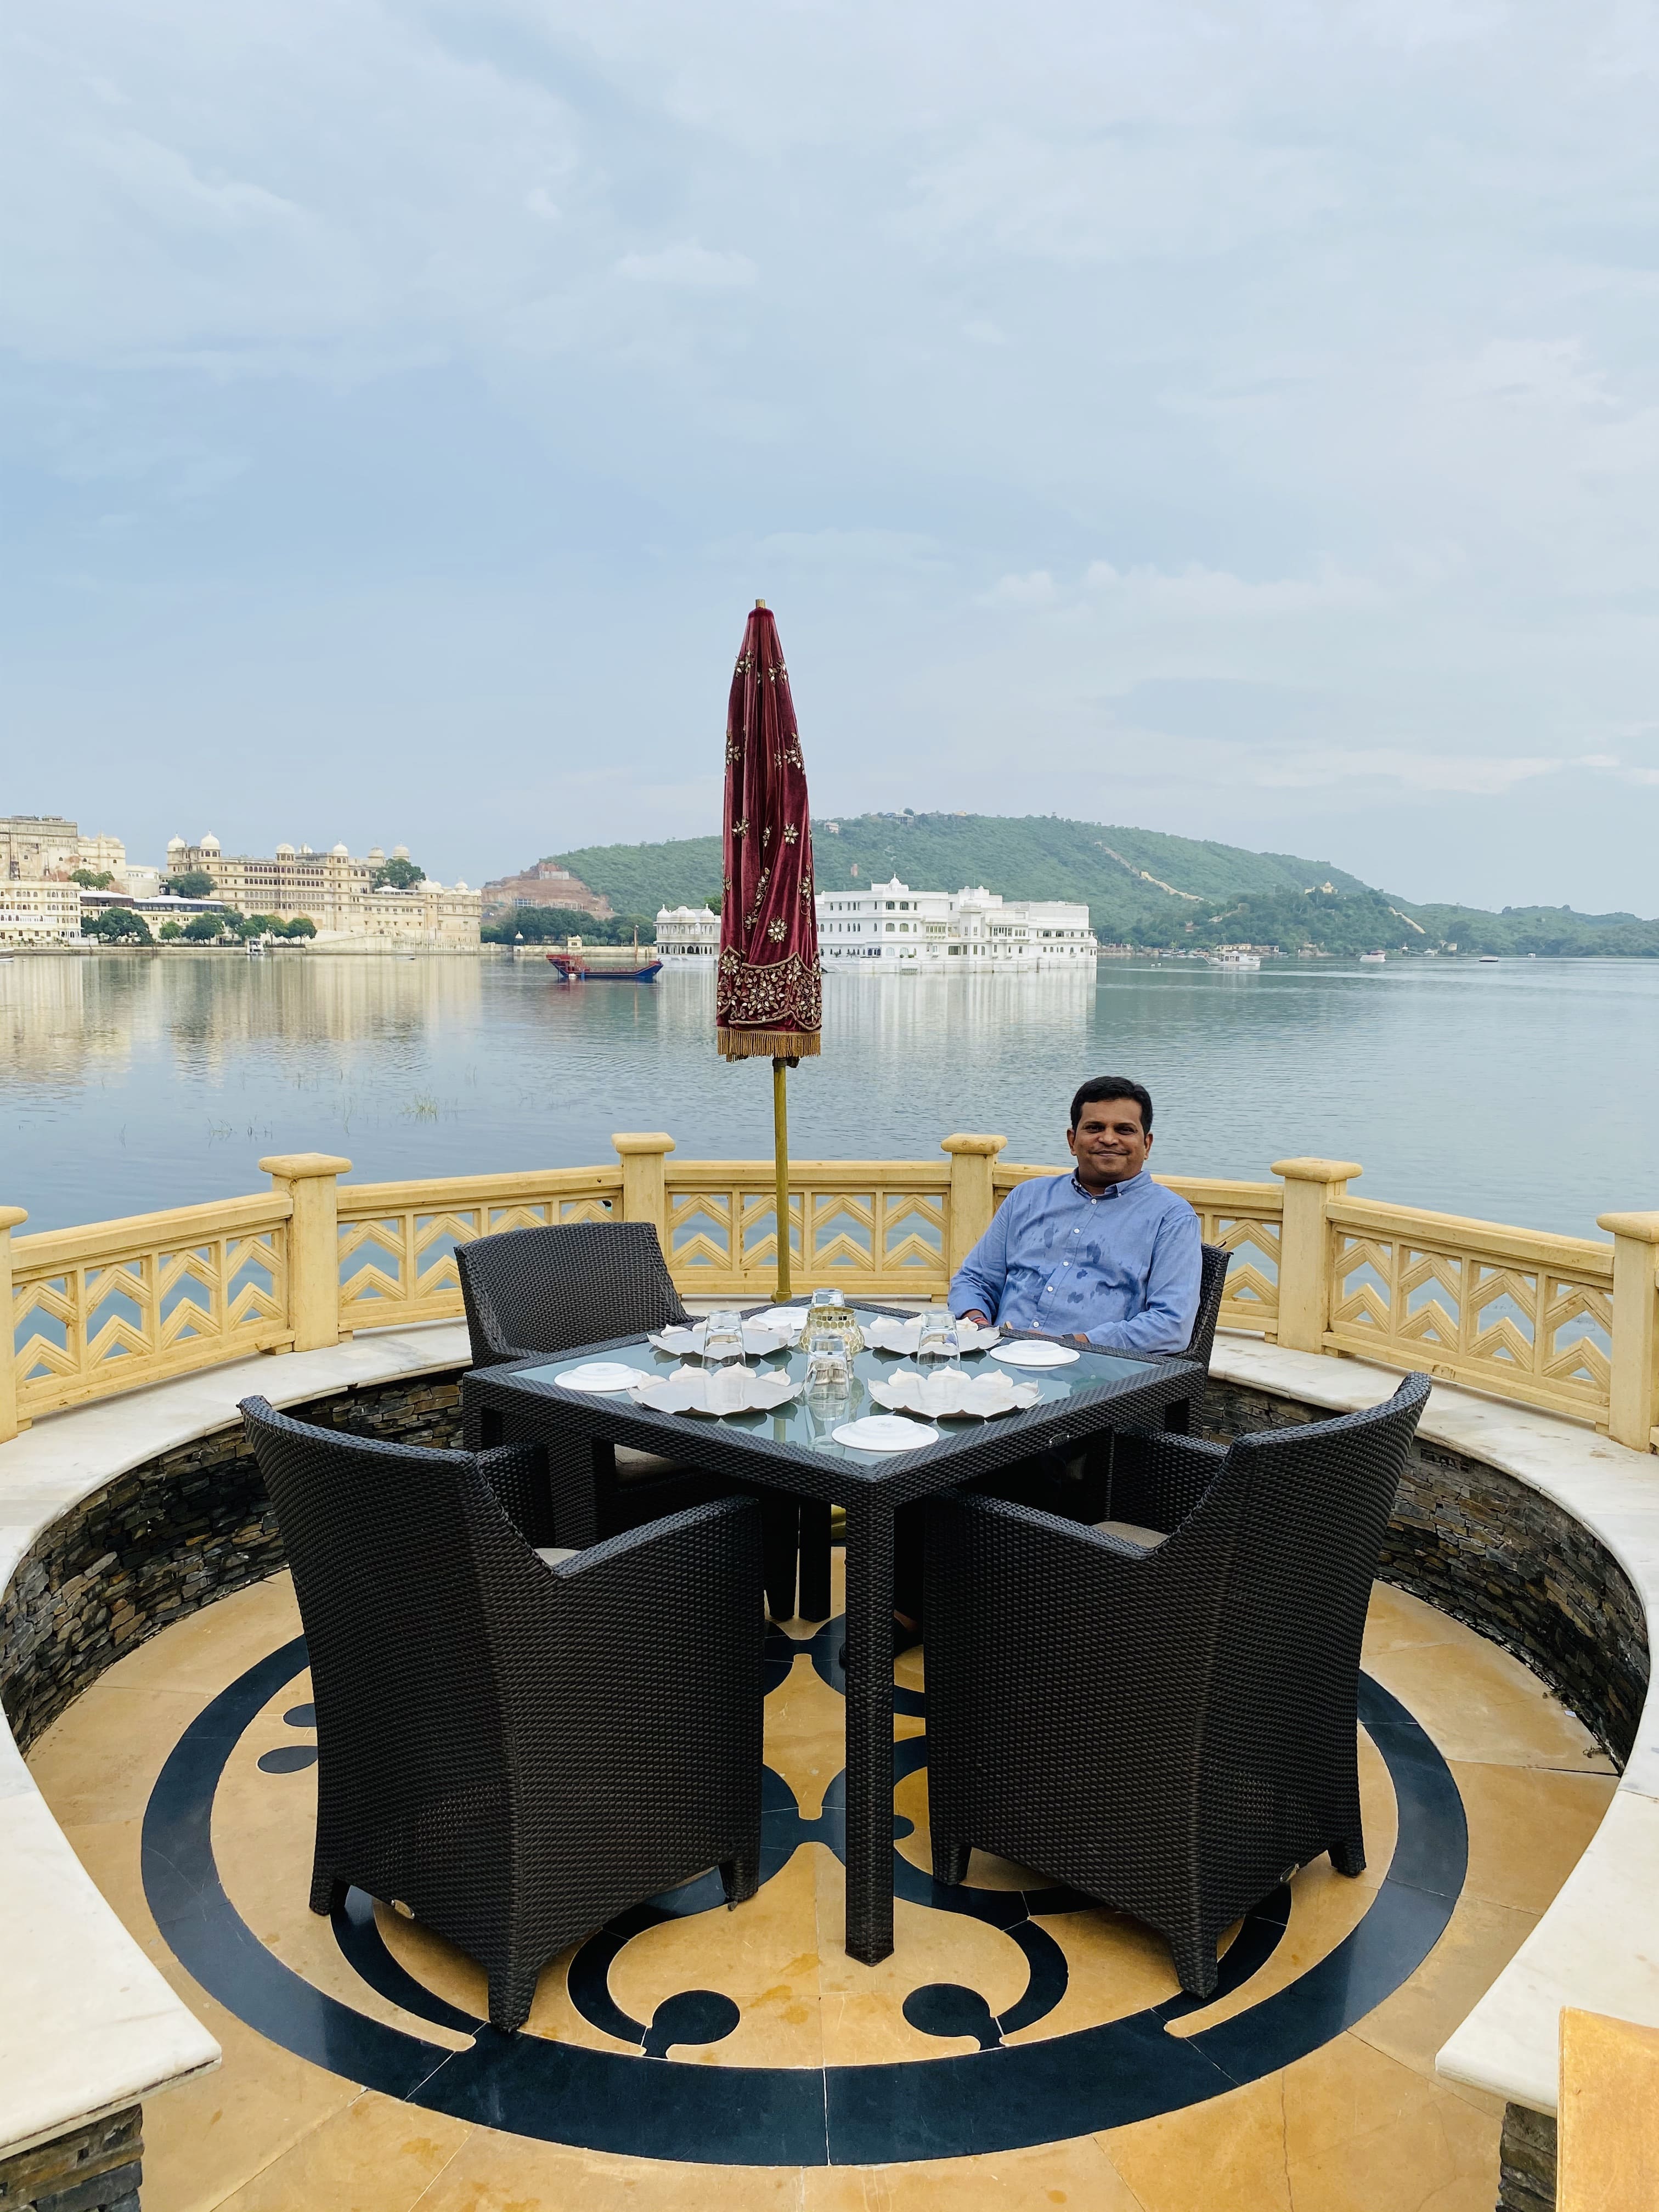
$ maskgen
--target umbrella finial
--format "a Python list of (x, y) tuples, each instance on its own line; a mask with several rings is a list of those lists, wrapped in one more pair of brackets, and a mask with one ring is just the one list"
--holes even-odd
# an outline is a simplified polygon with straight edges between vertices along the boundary
[(755, 604), (757, 611), (764, 611), (767, 604), (763, 599), (757, 598)]

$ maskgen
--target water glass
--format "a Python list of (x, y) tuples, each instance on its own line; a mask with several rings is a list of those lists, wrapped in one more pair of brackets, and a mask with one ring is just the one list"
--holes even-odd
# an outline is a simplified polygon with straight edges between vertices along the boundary
[(705, 1326), (702, 1356), (705, 1369), (744, 1366), (745, 1356), (741, 1315), (732, 1310), (710, 1313)]
[(845, 1343), (832, 1337), (816, 1343), (807, 1353), (804, 1389), (808, 1398), (817, 1401), (844, 1399), (850, 1394), (853, 1378), (853, 1358)]
[(923, 1376), (947, 1374), (959, 1370), (960, 1346), (954, 1317), (947, 1312), (930, 1312), (923, 1315), (915, 1359), (918, 1370)]

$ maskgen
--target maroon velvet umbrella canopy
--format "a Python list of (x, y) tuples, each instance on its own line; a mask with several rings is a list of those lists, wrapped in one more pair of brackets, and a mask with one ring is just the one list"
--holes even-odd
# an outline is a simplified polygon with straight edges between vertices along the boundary
[(726, 729), (724, 835), (724, 887), (716, 1002), (717, 1045), (728, 1060), (763, 1057), (789, 1062), (820, 1053), (822, 985), (816, 918), (807, 785), (787, 671), (774, 617), (759, 601), (748, 621), (731, 689)]

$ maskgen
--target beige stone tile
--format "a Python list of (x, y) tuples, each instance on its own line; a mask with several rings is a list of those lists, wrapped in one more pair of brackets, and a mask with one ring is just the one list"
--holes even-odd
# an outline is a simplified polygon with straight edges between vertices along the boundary
[(1613, 1794), (1614, 1784), (1609, 1778), (1452, 1761), (1452, 1771), (1463, 1802), (1470, 1835), (1467, 1895), (1534, 1914), (1547, 1909), (1595, 1833)]
[(895, 1907), (895, 1952), (875, 1966), (865, 1966), (845, 1952), (845, 1875), (840, 1862), (826, 1850), (815, 1855), (817, 1871), (818, 1948), (824, 2064), (832, 2065), (935, 2057), (978, 2048), (972, 2038), (943, 2039), (924, 2034), (903, 2019), (902, 2002), (916, 1988), (937, 1982), (957, 1983), (981, 1992), (994, 2016), (1010, 2007), (1026, 1988), (1030, 1970), (1024, 1954), (1006, 1935), (967, 1916), (940, 1913), (898, 1900)]
[(1140, 2212), (1139, 2201), (1112, 2166), (1097, 2139), (1086, 2136), (1048, 2146), (970, 2158), (875, 2167), (826, 2167), (808, 2169), (805, 2175), (804, 2212), (1049, 2212), (1049, 2208), (1072, 2206), (1078, 2212)]
[(1286, 2169), (1295, 2212), (1490, 2212), (1497, 2188), (1501, 2120), (1348, 2035), (1286, 2070), (1283, 2081)]
[(1374, 1583), (1370, 1602), (1364, 1644), (1364, 1664), (1372, 1670), (1373, 1662), (1386, 1652), (1425, 1644), (1440, 1644), (1474, 1636), (1474, 1632), (1411, 1594), (1381, 1582)]
[(110, 1674), (94, 1684), (32, 1747), (27, 1763), (37, 1786), (60, 1825), (82, 1826), (102, 1821), (121, 1822), (142, 1814), (161, 1766), (176, 1742), (208, 1699), (201, 1692), (178, 1692), (153, 1687), (128, 1689)]
[(1039, 1917), (1036, 1923), (1057, 1941), (1067, 1958), (1068, 1985), (1059, 2004), (1041, 2021), (1006, 2039), (1011, 2045), (1045, 2041), (1084, 2027), (1128, 2015), (1174, 1996), (1180, 1989), (1168, 1944), (1160, 1936), (1132, 1919), (1102, 1910)]
[(823, 1791), (845, 1765), (845, 1708), (843, 1700), (820, 1678), (808, 1656), (796, 1656), (788, 1676), (765, 1700), (763, 1757), (793, 1790), (803, 1817), (811, 1820), (821, 1814)]
[(1097, 2138), (1109, 2160), (1145, 2212), (1307, 2212), (1298, 2201), (1293, 2205), (1285, 2164), (1283, 2076), (1276, 2074), (1196, 2106), (1104, 2133)]
[(337, 2114), (311, 2130), (300, 2142), (222, 2202), (222, 2212), (301, 2212), (301, 2208), (327, 2208), (327, 2212), (410, 2212), (475, 2131), (465, 2124), (367, 2091)]
[(1407, 1707), (1449, 1759), (1565, 1770), (1575, 1774), (1611, 1774), (1615, 1771), (1589, 1733), (1522, 1663), (1497, 1645), (1464, 1630), (1459, 1638), (1388, 1650), (1365, 1660), (1368, 1670)]
[(479, 2129), (449, 2163), (419, 2202), (420, 2212), (802, 2212), (802, 2175), (797, 2168), (707, 2166), (606, 2156)]
[(651, 1929), (628, 1943), (611, 1966), (609, 1979), (613, 1998), (629, 2016), (648, 2024), (659, 2003), (681, 1990), (701, 1987), (724, 1994), (739, 2006), (743, 2018), (731, 2036), (702, 2050), (678, 2049), (673, 2060), (721, 2065), (782, 2065), (816, 2068), (824, 2063), (819, 2012), (816, 1861), (827, 1847), (805, 1845), (752, 1899), (732, 1911), (718, 1910)]
[[(1409, 1981), (1354, 2026), (1351, 2032), (1357, 2039), (1407, 2066), (1426, 2080), (1435, 2080), (1434, 2058), (1439, 2049), (1495, 1980), (1537, 1923), (1535, 1915), (1465, 1895), (1436, 1947)], [(1502, 2101), (1462, 2085), (1442, 2083), (1481, 2110), (1502, 2117)]]
[(197, 1986), (174, 1963), (171, 1979), (223, 2049), (223, 2064), (217, 2072), (183, 2084), (144, 2104), (144, 2212), (208, 2212), (289, 2151), (314, 2128), (343, 2110), (360, 2094), (358, 2086), (313, 2066), (258, 2035)]

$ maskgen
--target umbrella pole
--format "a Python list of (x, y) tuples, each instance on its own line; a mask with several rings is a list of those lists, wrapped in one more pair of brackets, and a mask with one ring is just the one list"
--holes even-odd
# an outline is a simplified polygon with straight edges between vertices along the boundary
[(779, 1303), (787, 1302), (792, 1296), (791, 1278), (790, 1224), (788, 1200), (788, 1149), (786, 1085), (787, 1062), (782, 1057), (772, 1059), (775, 1132), (775, 1221), (776, 1231), (777, 1269), (776, 1294)]

